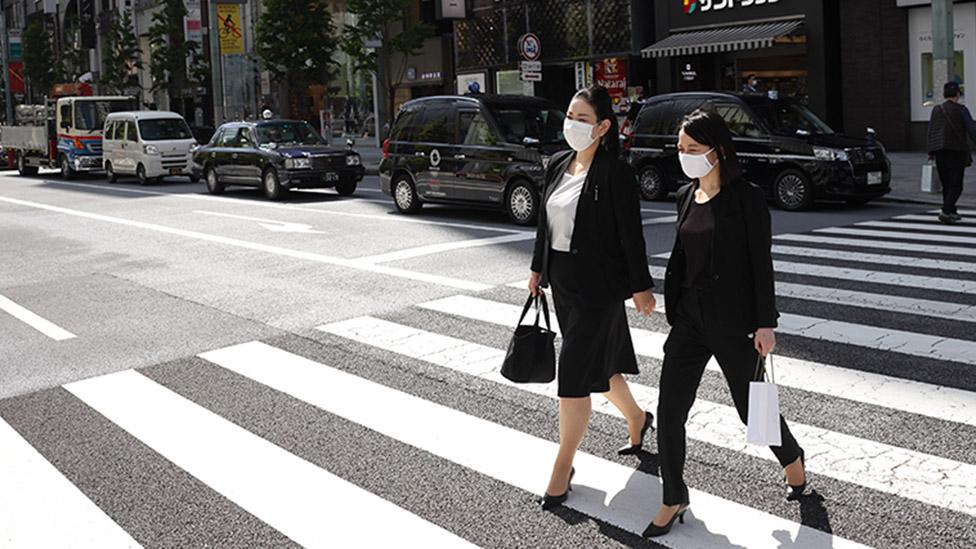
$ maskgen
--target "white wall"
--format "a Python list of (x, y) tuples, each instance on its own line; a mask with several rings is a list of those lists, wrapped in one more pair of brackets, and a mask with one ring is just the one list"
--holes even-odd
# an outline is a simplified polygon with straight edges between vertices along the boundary
[[(932, 107), (922, 104), (929, 99), (923, 96), (923, 79), (922, 54), (932, 52), (932, 31), (931, 6), (910, 8), (908, 32), (910, 64), (911, 108), (912, 121), (929, 121)], [(964, 79), (968, 93), (963, 98), (964, 102), (971, 110), (976, 111), (976, 3), (955, 4), (953, 17), (955, 30), (954, 49), (963, 52), (964, 60)], [(942, 100), (942, 90), (934, 90), (934, 98), (937, 103)]]

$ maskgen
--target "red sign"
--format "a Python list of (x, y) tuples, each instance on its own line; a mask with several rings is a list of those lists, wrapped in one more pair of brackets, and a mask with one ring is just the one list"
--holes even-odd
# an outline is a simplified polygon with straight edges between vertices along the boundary
[(602, 86), (608, 90), (615, 103), (625, 96), (627, 91), (627, 80), (626, 59), (622, 58), (607, 58), (597, 62), (594, 71), (594, 79), (596, 84)]
[(16, 93), (25, 94), (25, 84), (23, 70), (23, 61), (9, 61), (9, 67), (10, 83), (11, 93)]

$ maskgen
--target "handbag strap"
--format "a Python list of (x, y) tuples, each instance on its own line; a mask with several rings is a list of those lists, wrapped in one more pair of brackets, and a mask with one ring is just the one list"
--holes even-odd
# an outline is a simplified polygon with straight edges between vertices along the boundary
[[(753, 378), (754, 381), (764, 381), (766, 377), (765, 358), (760, 354), (757, 359), (756, 369)], [(769, 361), (769, 382), (775, 384), (773, 361), (772, 354), (768, 355)]]
[(952, 119), (947, 110), (945, 106), (947, 102), (943, 102), (943, 103), (939, 105), (940, 110), (947, 123), (951, 126), (954, 134), (958, 137), (962, 138), (963, 142), (966, 142), (965, 134), (961, 132), (959, 128), (956, 124)]
[(521, 325), (523, 322), (530, 308), (535, 305), (536, 312), (533, 326), (539, 327), (540, 311), (544, 316), (546, 329), (551, 331), (550, 317), (546, 298), (544, 294), (540, 293), (534, 297), (530, 295), (525, 304), (517, 325)]

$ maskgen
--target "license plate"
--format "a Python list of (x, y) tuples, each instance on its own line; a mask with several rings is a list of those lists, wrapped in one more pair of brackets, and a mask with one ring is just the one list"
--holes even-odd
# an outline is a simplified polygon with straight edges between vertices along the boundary
[(882, 183), (882, 172), (869, 172), (867, 175), (867, 184), (871, 185), (880, 184)]
[(182, 170), (180, 169), (170, 169), (169, 171), (170, 175), (180, 175), (182, 174)]
[(339, 176), (338, 173), (332, 172), (327, 172), (324, 176), (325, 181), (330, 182), (334, 182), (339, 180)]

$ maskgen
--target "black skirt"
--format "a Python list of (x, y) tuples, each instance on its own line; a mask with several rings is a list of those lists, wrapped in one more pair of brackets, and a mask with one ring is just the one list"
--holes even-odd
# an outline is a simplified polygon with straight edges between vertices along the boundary
[(618, 373), (639, 374), (637, 362), (629, 330), (628, 320), (624, 302), (613, 300), (597, 303), (590, 302), (582, 296), (593, 293), (587, 291), (586, 286), (591, 283), (580, 276), (585, 271), (576, 266), (577, 257), (569, 253), (550, 250), (549, 279), (552, 290), (556, 315), (562, 335), (562, 344), (558, 365), (558, 397), (586, 397), (593, 393), (601, 393), (609, 391), (609, 379)]

